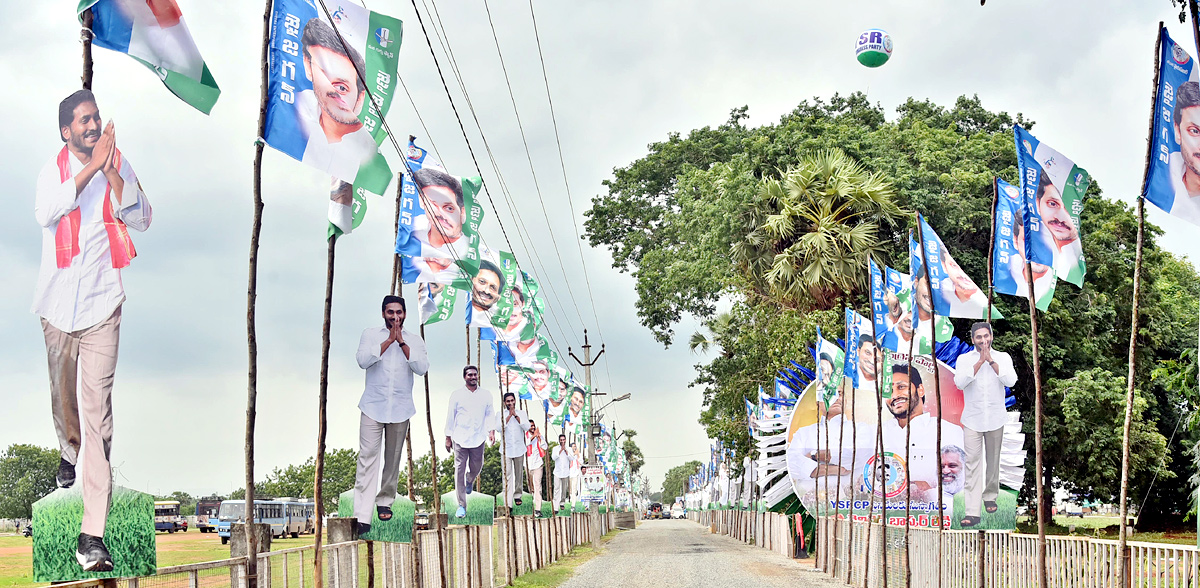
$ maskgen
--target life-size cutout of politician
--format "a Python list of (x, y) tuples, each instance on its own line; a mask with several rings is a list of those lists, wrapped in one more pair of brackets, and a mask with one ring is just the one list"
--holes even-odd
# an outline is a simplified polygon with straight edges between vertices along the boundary
[(145, 231), (151, 223), (152, 209), (131, 166), (116, 145), (115, 124), (103, 125), (94, 95), (83, 89), (65, 98), (59, 105), (59, 134), (65, 145), (43, 168), (38, 176), (34, 212), (43, 234), (41, 263), (31, 311), (40, 316), (47, 350), (53, 418), (61, 453), (56, 483), (63, 488), (71, 487), (76, 480), (76, 469), (79, 465), (84, 509), (76, 553), (77, 562), (86, 572), (112, 571), (112, 558), (103, 540), (112, 491), (110, 453), (113, 430), (112, 393), (117, 360), (124, 291), (120, 271), (137, 255), (128, 230)]

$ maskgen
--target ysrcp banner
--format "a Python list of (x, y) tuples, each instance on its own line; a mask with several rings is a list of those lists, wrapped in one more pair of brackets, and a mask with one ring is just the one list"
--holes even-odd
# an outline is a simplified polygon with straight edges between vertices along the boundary
[(1200, 224), (1200, 85), (1194, 60), (1183, 47), (1171, 39), (1165, 27), (1160, 32), (1160, 45), (1159, 84), (1153, 114), (1152, 156), (1148, 167), (1143, 190), (1144, 197), (1164, 211), (1195, 224)]
[[(963, 270), (954, 259), (939, 237), (922, 215), (918, 214), (923, 244), (924, 259), (928, 269), (934, 307), (938, 316), (982, 319), (987, 317), (988, 301), (987, 296)], [(1003, 318), (997, 309), (992, 308), (992, 318)]]
[[(380, 121), (389, 108), (394, 93), (402, 26), (400, 20), (367, 10), (354, 3), (339, 0), (329, 4), (331, 20), (313, 0), (274, 0), (271, 19), (268, 64), (268, 94), (265, 140), (269, 146), (353, 186), (355, 195), (360, 190), (382, 195), (391, 181), (391, 170), (377, 147), (386, 134)], [(335, 185), (333, 201), (343, 196)], [(376, 101), (368, 98), (368, 86)]]
[[(888, 525), (905, 525), (905, 506), (911, 510), (908, 525), (959, 529), (965, 516), (966, 450), (961, 419), (965, 404), (963, 392), (955, 386), (952, 368), (926, 357), (909, 358), (889, 352), (884, 359), (881, 386), (884, 398), (883, 421), (877, 421), (876, 414), (863, 414), (838, 401), (823, 412), (817, 404), (817, 386), (809, 386), (793, 413), (786, 446), (787, 469), (794, 491), (809, 512), (879, 522), (886, 506)], [(986, 514), (972, 529), (1013, 529), (1016, 521), (1016, 501), (1022, 476), (1002, 474), (996, 512)], [(1024, 464), (1024, 452), (1019, 449), (1023, 441), (1016, 413), (1011, 413), (1001, 456), (1001, 464)], [(946, 510), (939, 517), (939, 496)], [(877, 450), (878, 438), (882, 432), (882, 452)], [(937, 389), (942, 395), (939, 411)]]
[(933, 272), (926, 276), (921, 251), (922, 247), (916, 238), (915, 233), (911, 233), (909, 238), (911, 289), (912, 295), (909, 307), (912, 319), (911, 329), (906, 331), (901, 329), (900, 333), (903, 339), (905, 335), (917, 337), (915, 343), (910, 343), (905, 339), (899, 343), (898, 353), (908, 354), (910, 349), (913, 354), (932, 354), (936, 342), (949, 341), (953, 334), (953, 325), (947, 316), (939, 314), (934, 305), (937, 298), (930, 283), (938, 275)]
[(846, 309), (847, 336), (846, 341), (846, 359), (844, 369), (845, 376), (850, 378), (855, 389), (873, 387), (877, 366), (878, 348), (873, 332), (871, 321), (862, 315), (850, 309)]
[(1058, 278), (1082, 287), (1085, 269), (1079, 229), (1084, 195), (1090, 183), (1089, 173), (1055, 150), (1040, 142), (1023, 128), (1014, 124), (1014, 134), (1026, 210), (1026, 256), (1032, 262), (1052, 267)]
[(1031, 270), (1034, 279), (1035, 307), (1045, 312), (1053, 298), (1057, 280), (1050, 266), (1036, 263), (1027, 264), (1025, 254), (1025, 201), (1017, 187), (997, 178), (996, 182), (997, 198), (995, 214), (995, 239), (993, 245), (993, 285), (995, 292), (1025, 298), (1029, 297), (1027, 276)]
[[(448, 174), (443, 166), (426, 151), (410, 140), (401, 189), (400, 217), (397, 229), (396, 253), (402, 256), (402, 282), (407, 283), (435, 282), (469, 288), (469, 279), (478, 273), (481, 248), (479, 226), (483, 218), (483, 208), (474, 200), (482, 184), (481, 178), (459, 178)], [(497, 284), (500, 272), (495, 272)]]
[(170, 91), (185, 102), (208, 115), (220, 95), (220, 90), (196, 46), (175, 0), (138, 1), (134, 0), (80, 0), (77, 10), (81, 23), (84, 10), (91, 8), (93, 15), (92, 29), (94, 45), (129, 55), (153, 71)]
[(819, 326), (817, 330), (818, 343), (816, 351), (817, 367), (816, 371), (821, 403), (828, 407), (839, 394), (839, 388), (843, 378), (845, 356), (842, 350), (835, 344), (823, 338)]

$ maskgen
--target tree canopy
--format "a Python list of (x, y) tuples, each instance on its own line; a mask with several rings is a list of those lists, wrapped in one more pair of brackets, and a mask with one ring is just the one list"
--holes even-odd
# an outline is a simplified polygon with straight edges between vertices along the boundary
[[(648, 147), (647, 155), (615, 171), (587, 213), (586, 237), (592, 245), (608, 247), (617, 268), (635, 276), (639, 319), (665, 346), (675, 342), (675, 328), (685, 315), (701, 319), (707, 332), (691, 336), (692, 350), (714, 350), (712, 358), (697, 364), (694, 385), (703, 391), (704, 408), (699, 420), (713, 437), (745, 454), (749, 449), (743, 399), (756, 399), (758, 386), (771, 387), (775, 372), (793, 360), (814, 368), (806, 349), (815, 342), (816, 326), (830, 334), (844, 332), (842, 306), (866, 312), (869, 304), (847, 254), (779, 257), (801, 242), (842, 235), (860, 219), (840, 220), (840, 226), (823, 226), (799, 211), (798, 204), (813, 200), (800, 185), (818, 167), (813, 161), (839, 152), (859, 167), (858, 185), (891, 186), (893, 210), (862, 219), (876, 233), (870, 246), (860, 239), (857, 249), (870, 249), (879, 262), (907, 271), (907, 230), (914, 222), (905, 212), (922, 212), (962, 268), (980, 284), (987, 284), (994, 176), (1016, 182), (1016, 157), (1011, 125), (1034, 126), (1022, 116), (988, 111), (977, 97), (960, 97), (951, 107), (909, 98), (890, 116), (859, 93), (803, 101), (776, 123), (750, 128), (745, 107), (734, 109), (725, 124), (672, 134)], [(1115, 383), (1123, 390), (1129, 338), (1136, 215), (1126, 203), (1104, 196), (1097, 180), (1086, 193), (1080, 231), (1089, 271), (1082, 289), (1062, 282), (1047, 312), (1039, 314), (1041, 371), (1047, 394), (1045, 437), (1046, 480), (1081, 497), (1115, 502), (1114, 483), (1100, 483), (1110, 470), (1111, 438), (1088, 437), (1078, 424), (1091, 421), (1093, 430), (1108, 425), (1114, 399), (1087, 393)], [(1185, 464), (1184, 451), (1198, 436), (1191, 428), (1174, 432), (1181, 417), (1195, 408), (1195, 395), (1176, 379), (1150, 376), (1163, 366), (1195, 372), (1195, 354), (1181, 360), (1181, 351), (1196, 348), (1196, 307), (1200, 280), (1191, 264), (1157, 246), (1160, 229), (1147, 223), (1137, 338), (1140, 427), (1135, 427), (1141, 455), (1132, 465), (1132, 498), (1146, 498), (1146, 513), (1186, 513), (1186, 492), (1177, 484), (1163, 483), (1168, 467)], [(997, 324), (995, 347), (1012, 353), (1020, 378), (1014, 390), (1028, 432), (1032, 431), (1033, 386), (1028, 306), (1024, 299), (997, 295), (996, 304), (1007, 319)], [(805, 275), (844, 273), (819, 282), (821, 288), (778, 288), (779, 279)], [(854, 198), (843, 190), (820, 211), (837, 211)], [(955, 318), (957, 333), (964, 333), (969, 321)]]
[(56, 477), (60, 456), (58, 450), (27, 444), (12, 444), (0, 456), (0, 518), (32, 518), (32, 504), (56, 489)]

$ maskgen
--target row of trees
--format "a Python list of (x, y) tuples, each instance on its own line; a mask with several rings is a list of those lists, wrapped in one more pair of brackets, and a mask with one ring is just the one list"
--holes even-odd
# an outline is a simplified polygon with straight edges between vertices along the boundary
[[(605, 182), (607, 193), (594, 197), (585, 227), (590, 244), (609, 248), (616, 268), (635, 277), (639, 320), (666, 346), (676, 341), (675, 327), (686, 314), (701, 319), (706, 327), (687, 341), (694, 350), (715, 350), (711, 360), (697, 365), (693, 385), (704, 391), (701, 421), (709, 435), (738, 450), (738, 460), (750, 450), (743, 399), (755, 399), (759, 386), (771, 389), (774, 374), (791, 360), (814, 366), (806, 348), (814, 343), (817, 326), (829, 334), (844, 332), (842, 306), (869, 312), (866, 258), (907, 270), (907, 230), (922, 211), (966, 272), (985, 285), (992, 223), (993, 177), (1017, 180), (1011, 124), (1033, 127), (1032, 121), (986, 110), (977, 98), (960, 97), (951, 108), (909, 98), (888, 121), (882, 108), (858, 94), (802, 102), (777, 123), (750, 129), (745, 108), (734, 109), (725, 124), (672, 134)], [(1041, 370), (1046, 384), (1045, 481), (1082, 499), (1114, 503), (1118, 494), (1124, 374), (1128, 342), (1136, 216), (1125, 203), (1104, 196), (1097, 181), (1086, 195), (1081, 231), (1089, 275), (1082, 290), (1062, 282), (1048, 312), (1041, 314)], [(1157, 246), (1160, 228), (1148, 225), (1144, 257), (1131, 485), (1144, 528), (1177, 523), (1188, 510), (1186, 486), (1173, 481), (1200, 433), (1187, 417), (1197, 405), (1194, 356), (1180, 353), (1196, 347), (1196, 311), (1200, 279), (1191, 264)], [(1016, 387), (1017, 409), (1031, 416), (1033, 401), (1028, 305), (1024, 299), (995, 298), (1006, 319), (997, 325), (996, 347), (1012, 353), (1021, 378)], [(718, 302), (730, 305), (728, 313), (716, 313)], [(958, 333), (971, 321), (956, 319)]]
[[(0, 518), (31, 518), (33, 503), (56, 489), (56, 475), (59, 462), (59, 450), (24, 444), (13, 444), (0, 455)], [(303, 463), (274, 468), (264, 480), (255, 484), (255, 499), (279, 497), (314, 498), (315, 460), (310, 456)], [(326, 452), (322, 485), (325, 513), (337, 513), (338, 494), (354, 487), (358, 451), (351, 449), (335, 449)], [(493, 495), (501, 494), (503, 476), (498, 444), (485, 449), (484, 463), (479, 482), (481, 492)], [(426, 454), (414, 460), (413, 493), (418, 502), (429, 508), (433, 503), (432, 462), (430, 455)], [(644, 463), (644, 455), (634, 439), (636, 430), (626, 429), (623, 433), (622, 449), (633, 474), (637, 474)], [(454, 458), (439, 457), (439, 490), (446, 492), (454, 488)], [(167, 495), (155, 496), (157, 500), (179, 500), (181, 514), (193, 514), (199, 498), (181, 490)], [(400, 493), (406, 493), (408, 485), (407, 464), (402, 464), (399, 483)], [(245, 488), (230, 493), (229, 499), (238, 500), (245, 498)], [(543, 497), (551, 497), (551, 491), (543, 479)], [(557, 442), (551, 442), (547, 455), (557, 446)]]

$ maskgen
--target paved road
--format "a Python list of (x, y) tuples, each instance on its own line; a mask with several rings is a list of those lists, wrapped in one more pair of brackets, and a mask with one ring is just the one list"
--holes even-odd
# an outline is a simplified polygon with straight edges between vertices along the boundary
[(811, 570), (811, 561), (803, 564), (767, 550), (746, 545), (724, 536), (710, 534), (706, 528), (687, 520), (655, 520), (642, 522), (636, 530), (622, 532), (606, 545), (604, 553), (580, 566), (563, 588), (658, 588), (664, 586), (715, 588), (752, 588), (841, 587), (845, 586)]

